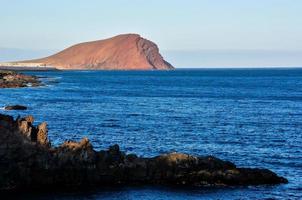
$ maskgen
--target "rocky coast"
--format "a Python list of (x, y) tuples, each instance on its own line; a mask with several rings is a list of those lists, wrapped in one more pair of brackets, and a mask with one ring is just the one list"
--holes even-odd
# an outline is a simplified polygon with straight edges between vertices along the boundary
[(36, 87), (41, 85), (41, 83), (38, 78), (38, 77), (30, 75), (27, 75), (15, 72), (16, 71), (0, 70), (0, 88), (11, 88), (30, 87)]
[(96, 151), (88, 139), (84, 137), (80, 142), (72, 141), (67, 141), (58, 146), (52, 146), (48, 136), (47, 122), (34, 127), (34, 118), (30, 116), (15, 119), (8, 115), (0, 114), (0, 191), (8, 191), (32, 189), (43, 189), (47, 190), (60, 189), (122, 185), (170, 185), (175, 186), (179, 185), (194, 186), (231, 186), (275, 184), (287, 183), (287, 179), (279, 176), (273, 172), (267, 169), (249, 168), (241, 168), (230, 162), (211, 156), (196, 156), (180, 153), (169, 153), (149, 158), (139, 157), (134, 154), (127, 154), (121, 151), (118, 145), (111, 146), (106, 150)]

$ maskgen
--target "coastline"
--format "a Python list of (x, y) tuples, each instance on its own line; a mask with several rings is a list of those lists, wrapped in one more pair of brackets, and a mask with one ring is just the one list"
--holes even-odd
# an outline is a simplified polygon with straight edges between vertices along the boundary
[(46, 121), (34, 127), (34, 118), (30, 116), (14, 119), (12, 116), (0, 114), (0, 129), (2, 133), (0, 136), (2, 143), (0, 150), (0, 156), (4, 162), (0, 162), (0, 191), (6, 191), (36, 189), (52, 190), (57, 188), (64, 189), (75, 189), (87, 186), (92, 186), (145, 185), (158, 185), (212, 187), (260, 185), (289, 183), (287, 179), (282, 177), (267, 169), (253, 168), (240, 168), (231, 162), (222, 160), (213, 156), (194, 156), (176, 152), (164, 154), (153, 157), (139, 157), (135, 154), (127, 154), (121, 151), (117, 144), (110, 146), (108, 150), (96, 151), (88, 139), (84, 138), (78, 142), (68, 140), (58, 146), (52, 146), (48, 136), (48, 130)]
[(0, 70), (18, 71), (57, 71), (58, 69), (51, 67), (42, 67), (44, 68), (40, 67), (21, 67), (5, 66), (0, 66)]
[(15, 72), (17, 71), (4, 70), (0, 70), (0, 88), (12, 88), (31, 87), (37, 87), (42, 85), (42, 84), (38, 77), (31, 75), (27, 75), (19, 73)]
[(183, 67), (176, 67), (172, 69), (155, 69), (151, 70), (129, 69), (87, 69), (83, 68), (75, 69), (59, 69), (55, 67), (50, 66), (46, 67), (41, 67), (35, 66), (37, 67), (23, 66), (17, 66), (19, 67), (13, 66), (1, 66), (0, 64), (0, 70), (17, 71), (182, 71), (191, 70), (195, 71), (202, 70), (250, 70), (287, 70), (294, 69), (292, 70), (298, 69), (302, 69), (302, 66), (292, 66), (288, 67), (286, 66), (278, 67), (280, 66), (262, 67), (243, 67), (245, 66), (239, 67), (191, 67), (193, 68), (187, 67), (189, 68)]
[(1, 63), (0, 64), (0, 70), (5, 70), (22, 71), (44, 71), (59, 70), (56, 68), (51, 66), (47, 66), (41, 63), (34, 63), (10, 62), (5, 62)]

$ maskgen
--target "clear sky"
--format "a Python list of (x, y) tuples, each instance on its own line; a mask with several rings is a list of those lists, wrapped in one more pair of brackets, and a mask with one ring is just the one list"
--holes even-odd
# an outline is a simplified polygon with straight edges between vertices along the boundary
[(79, 42), (101, 39), (122, 33), (137, 33), (157, 43), (161, 50), (195, 51), (204, 50), (262, 50), (287, 51), (302, 51), (302, 0), (109, 0), (7, 0), (0, 0), (1, 9), (0, 16), (0, 48), (39, 49), (53, 49), (58, 50)]

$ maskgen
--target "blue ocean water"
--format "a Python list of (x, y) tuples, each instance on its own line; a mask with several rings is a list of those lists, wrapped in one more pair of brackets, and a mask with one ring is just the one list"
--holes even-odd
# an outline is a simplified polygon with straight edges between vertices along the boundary
[(0, 107), (9, 104), (20, 104), (29, 106), (28, 111), (8, 111), (0, 110), (1, 113), (11, 114), (15, 116), (31, 114), (35, 116), (36, 123), (47, 121), (49, 125), (49, 135), (53, 144), (56, 145), (67, 139), (79, 140), (86, 135), (91, 141), (96, 149), (103, 149), (117, 142), (126, 153), (135, 153), (141, 156), (152, 156), (162, 153), (176, 151), (199, 155), (213, 155), (230, 161), (241, 167), (263, 167), (268, 168), (287, 178), (290, 183), (276, 186), (242, 187), (222, 188), (185, 188), (147, 187), (130, 187), (114, 188), (75, 193), (61, 193), (28, 195), (32, 198), (43, 199), (180, 199), (302, 199), (302, 69), (200, 69), (198, 70), (149, 71), (71, 71), (27, 72), (41, 77), (47, 86), (36, 88), (8, 89), (0, 89)]

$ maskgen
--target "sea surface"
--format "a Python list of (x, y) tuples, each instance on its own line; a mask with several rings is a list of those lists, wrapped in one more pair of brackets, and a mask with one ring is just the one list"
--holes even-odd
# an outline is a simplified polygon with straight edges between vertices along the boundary
[(210, 188), (138, 187), (105, 188), (98, 190), (75, 192), (36, 194), (15, 194), (14, 197), (40, 199), (142, 199), (146, 200), (161, 199), (295, 199), (302, 199), (302, 69), (203, 69), (189, 70), (159, 71), (67, 71), (27, 72), (25, 73), (39, 75), (46, 85), (38, 88), (6, 89), (0, 89), (0, 107), (11, 104), (19, 104), (29, 106), (29, 111), (8, 111), (0, 110), (1, 113), (24, 116), (30, 114), (34, 115), (37, 123), (47, 121), (49, 125), (49, 135), (53, 145), (57, 145), (68, 139), (79, 140), (83, 137), (88, 137), (96, 149), (106, 149), (110, 145), (119, 144), (122, 150), (128, 153), (135, 153), (141, 156), (153, 156), (164, 153), (177, 151), (198, 155), (213, 155), (232, 162), (241, 167), (265, 167), (288, 179), (290, 183), (273, 186)]

